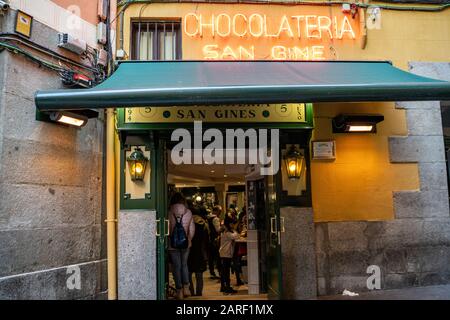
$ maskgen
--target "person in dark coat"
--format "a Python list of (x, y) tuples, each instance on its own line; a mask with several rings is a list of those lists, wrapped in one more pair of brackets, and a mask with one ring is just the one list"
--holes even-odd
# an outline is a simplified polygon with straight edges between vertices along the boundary
[[(188, 260), (188, 265), (190, 276), (190, 291), (193, 296), (202, 296), (203, 284), (203, 272), (205, 272), (207, 268), (209, 241), (209, 229), (207, 219), (207, 210), (202, 206), (194, 206), (193, 218), (195, 226), (195, 232), (192, 243)], [(193, 274), (195, 274), (196, 285), (194, 291)]]
[(221, 269), (220, 264), (219, 249), (220, 241), (221, 223), (220, 218), (222, 211), (222, 207), (218, 205), (215, 205), (212, 210), (212, 211), (207, 217), (210, 235), (209, 244), (209, 251), (208, 262), (211, 279), (218, 279), (218, 278), (215, 272), (215, 268), (217, 268), (220, 276), (220, 272)]

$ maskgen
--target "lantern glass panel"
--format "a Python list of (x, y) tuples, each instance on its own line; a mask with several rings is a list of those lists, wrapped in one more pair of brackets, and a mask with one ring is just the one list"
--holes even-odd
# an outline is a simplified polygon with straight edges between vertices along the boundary
[(303, 171), (304, 161), (304, 157), (300, 152), (295, 146), (292, 146), (285, 155), (284, 160), (286, 168), (287, 175), (290, 180), (295, 180), (300, 179)]
[(133, 181), (141, 181), (144, 179), (145, 175), (146, 168), (148, 161), (148, 160), (144, 155), (141, 149), (140, 148), (136, 148), (134, 152), (128, 157), (127, 161), (129, 165), (129, 170), (132, 182)]

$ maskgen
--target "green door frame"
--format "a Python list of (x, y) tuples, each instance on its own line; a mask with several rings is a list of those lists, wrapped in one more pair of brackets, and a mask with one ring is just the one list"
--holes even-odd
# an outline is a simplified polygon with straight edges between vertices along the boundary
[(155, 153), (156, 161), (155, 173), (156, 179), (156, 205), (157, 227), (158, 230), (157, 235), (157, 296), (158, 300), (163, 300), (167, 299), (166, 295), (167, 289), (167, 283), (166, 279), (168, 275), (166, 263), (167, 257), (167, 243), (166, 238), (169, 233), (169, 226), (167, 218), (168, 201), (167, 196), (168, 196), (167, 187), (167, 163), (166, 140), (158, 138), (155, 142), (156, 144)]
[[(281, 232), (280, 203), (279, 203), (281, 191), (280, 193), (281, 186), (279, 183), (280, 179), (278, 177), (281, 173), (281, 169), (275, 176), (265, 176), (265, 182), (266, 188), (265, 192), (266, 196), (266, 214), (268, 221), (267, 239), (268, 251), (267, 263), (268, 277), (267, 281), (268, 289), (268, 295), (269, 299), (282, 299), (283, 295), (283, 284), (282, 265)], [(275, 200), (271, 199), (271, 195), (274, 191)], [(274, 273), (276, 273), (276, 279), (272, 278)], [(269, 187), (271, 183), (274, 187)]]
[[(123, 177), (121, 177), (121, 199), (120, 203), (121, 209), (155, 209), (157, 224), (157, 300), (167, 300), (167, 280), (168, 276), (166, 263), (167, 257), (167, 246), (168, 226), (167, 215), (168, 203), (167, 176), (168, 172), (167, 157), (167, 132), (180, 127), (189, 129), (193, 124), (188, 123), (180, 125), (180, 123), (145, 123), (135, 124), (125, 123), (125, 109), (118, 109), (118, 130), (121, 142), (125, 141), (128, 135), (143, 135), (149, 137), (149, 145), (151, 152), (151, 189), (146, 199), (138, 200), (127, 199), (124, 195)], [(273, 266), (277, 268), (277, 284), (272, 287), (271, 297), (281, 299), (283, 295), (281, 262), (282, 261), (279, 229), (281, 225), (279, 201), (282, 199), (280, 171), (273, 179), (277, 200), (274, 204), (273, 212), (274, 224), (277, 229), (277, 244), (272, 253), (276, 260)], [(307, 104), (306, 115), (307, 123), (273, 123), (269, 122), (261, 123), (206, 123), (204, 127), (233, 128), (269, 128), (290, 130), (297, 129), (310, 131), (314, 128), (312, 104)], [(121, 173), (125, 170), (125, 145), (121, 153)], [(267, 232), (270, 236), (270, 219)], [(166, 134), (160, 134), (159, 130)]]

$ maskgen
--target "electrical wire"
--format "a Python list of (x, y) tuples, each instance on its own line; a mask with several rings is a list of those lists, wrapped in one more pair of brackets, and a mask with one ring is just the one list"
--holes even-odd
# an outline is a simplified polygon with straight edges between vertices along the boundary
[(25, 38), (19, 35), (12, 33), (0, 33), (0, 41), (12, 41), (17, 42), (39, 52), (43, 53), (52, 57), (70, 64), (78, 68), (87, 70), (91, 72), (96, 72), (95, 68), (90, 67), (79, 63), (75, 61), (63, 56), (56, 52), (55, 52), (48, 48), (44, 47)]
[[(0, 41), (0, 49), (9, 51), (15, 54), (19, 54), (32, 61), (36, 63), (41, 67), (42, 66), (55, 72), (59, 74), (62, 79), (67, 79), (67, 74), (79, 73), (89, 78), (93, 78), (85, 72), (78, 70), (75, 71), (74, 69), (62, 63), (62, 61), (58, 60), (58, 64), (56, 64), (47, 60), (37, 56), (19, 47), (5, 42)], [(91, 73), (94, 77), (94, 83), (101, 83), (105, 78), (104, 71), (95, 70), (97, 71)]]
[(0, 46), (9, 51), (16, 54), (20, 54), (37, 63), (40, 65), (44, 66), (54, 71), (59, 72), (66, 70), (67, 69), (62, 68), (62, 67), (47, 61), (43, 59), (33, 55), (30, 53), (16, 46), (11, 45), (4, 42), (0, 42)]
[(111, 0), (107, 0), (107, 8), (106, 25), (107, 27), (106, 38), (107, 56), (107, 61), (105, 69), (105, 74), (106, 72), (107, 77), (109, 77), (113, 71), (114, 59), (112, 51), (112, 42), (113, 44), (111, 37)]
[[(101, 83), (106, 77), (105, 71), (102, 66), (98, 65), (98, 60), (97, 49), (88, 46), (87, 51), (80, 57), (84, 60), (89, 60), (90, 66), (81, 64), (62, 55), (27, 39), (23, 38), (19, 35), (8, 33), (0, 33), (0, 40), (16, 49), (17, 53), (25, 55), (22, 51), (28, 54), (27, 56), (35, 57), (34, 55), (16, 46), (12, 46), (8, 41), (13, 41), (46, 55), (51, 57), (59, 63), (60, 68), (63, 62), (66, 69), (81, 74), (85, 75), (86, 77), (93, 78), (93, 83), (96, 84)], [(47, 65), (49, 62), (41, 58), (42, 62), (34, 59), (34, 61)], [(92, 76), (85, 72), (80, 70), (88, 71)]]
[(117, 7), (124, 6), (119, 11), (113, 20), (111, 20), (110, 24), (113, 24), (120, 15), (129, 5), (137, 2), (130, 0), (126, 1), (119, 1), (121, 2), (117, 3)]

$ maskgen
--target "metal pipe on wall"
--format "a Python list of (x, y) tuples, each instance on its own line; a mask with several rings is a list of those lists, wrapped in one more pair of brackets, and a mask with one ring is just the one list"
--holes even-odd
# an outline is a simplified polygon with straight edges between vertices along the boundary
[[(117, 300), (117, 226), (116, 203), (116, 194), (115, 147), (115, 113), (114, 109), (105, 109), (106, 118), (105, 133), (106, 137), (105, 160), (105, 174), (106, 220), (107, 262), (108, 300)], [(107, 0), (107, 28), (108, 64), (108, 76), (113, 72), (113, 61), (111, 37), (111, 29), (112, 25), (111, 16), (111, 0)]]
[(106, 175), (106, 212), (107, 218), (105, 222), (107, 223), (107, 259), (108, 281), (108, 300), (117, 300), (117, 251), (116, 230), (117, 232), (116, 203), (115, 168), (115, 115), (113, 109), (107, 109), (106, 112)]

